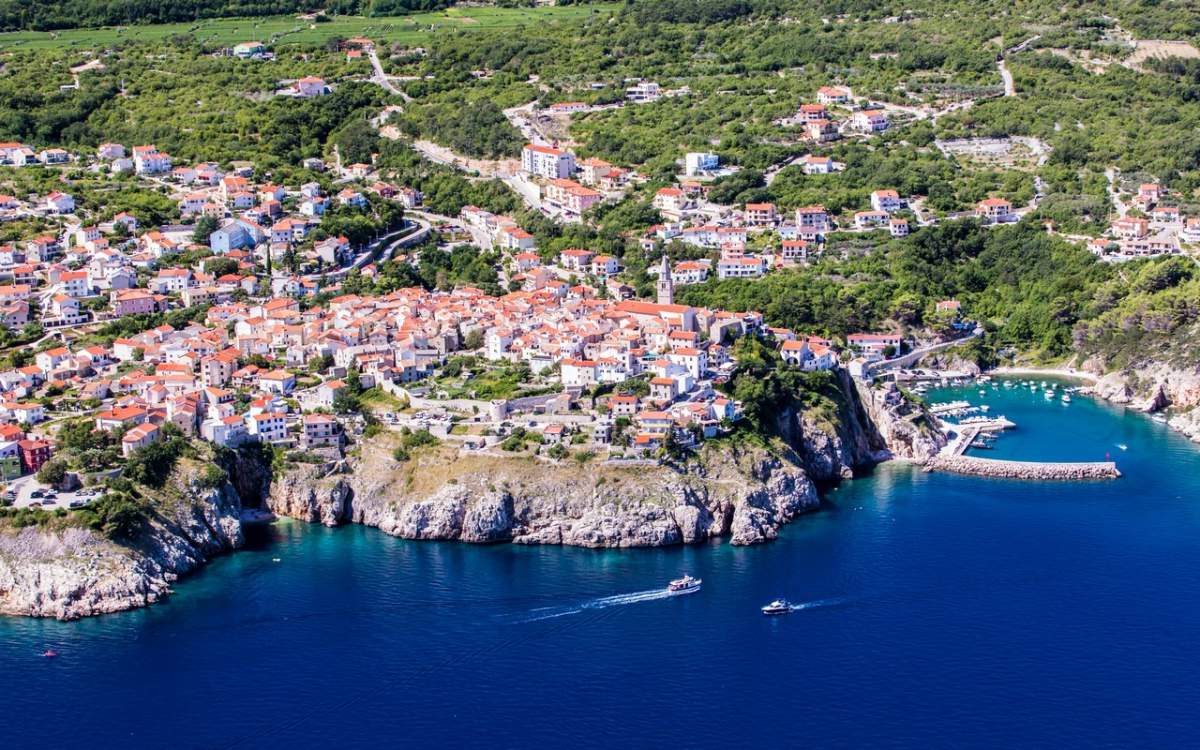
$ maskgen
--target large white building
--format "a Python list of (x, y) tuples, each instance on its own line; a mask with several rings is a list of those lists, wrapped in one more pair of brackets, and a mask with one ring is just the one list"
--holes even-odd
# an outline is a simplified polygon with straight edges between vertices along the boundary
[(563, 179), (571, 177), (575, 170), (575, 161), (572, 153), (560, 149), (532, 144), (527, 144), (522, 151), (522, 170), (530, 174), (550, 179)]

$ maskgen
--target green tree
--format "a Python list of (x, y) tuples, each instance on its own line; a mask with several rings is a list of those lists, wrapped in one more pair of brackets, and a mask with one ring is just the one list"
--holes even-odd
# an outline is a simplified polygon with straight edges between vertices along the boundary
[(219, 226), (215, 217), (204, 215), (197, 220), (193, 226), (192, 241), (198, 244), (208, 245), (209, 237)]

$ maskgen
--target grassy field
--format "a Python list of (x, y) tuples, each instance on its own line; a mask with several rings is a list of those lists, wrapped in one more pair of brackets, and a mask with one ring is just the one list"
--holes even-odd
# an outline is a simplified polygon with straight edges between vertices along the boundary
[(524, 8), (469, 7), (395, 17), (338, 16), (326, 23), (314, 23), (291, 16), (210, 19), (187, 23), (75, 29), (52, 32), (0, 32), (0, 50), (62, 48), (92, 48), (108, 46), (125, 40), (156, 41), (178, 34), (190, 34), (203, 41), (228, 45), (246, 41), (260, 41), (271, 44), (319, 44), (331, 37), (367, 36), (375, 40), (414, 45), (428, 43), (440, 33), (479, 29), (500, 29), (586, 19), (592, 13), (608, 13), (620, 7), (618, 3), (598, 3), (591, 6), (576, 6)]

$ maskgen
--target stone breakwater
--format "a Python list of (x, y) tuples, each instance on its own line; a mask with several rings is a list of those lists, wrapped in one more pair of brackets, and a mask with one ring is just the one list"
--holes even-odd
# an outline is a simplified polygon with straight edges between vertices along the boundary
[(925, 465), (925, 471), (939, 471), (996, 478), (1015, 479), (1069, 481), (1119, 478), (1121, 475), (1114, 462), (1087, 462), (1069, 463), (1012, 461), (961, 456), (941, 456), (930, 459)]

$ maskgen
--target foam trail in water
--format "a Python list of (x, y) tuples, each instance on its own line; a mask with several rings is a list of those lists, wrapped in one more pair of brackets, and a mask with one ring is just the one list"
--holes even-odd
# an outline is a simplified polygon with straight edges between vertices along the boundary
[(643, 591), (598, 598), (578, 604), (558, 608), (550, 607), (531, 610), (532, 616), (519, 620), (517, 624), (533, 622), (561, 617), (580, 613), (589, 610), (604, 609), (610, 607), (651, 601), (668, 598), (671, 594), (664, 588)]
[(792, 612), (835, 606), (849, 602), (850, 598), (845, 597), (828, 599), (816, 600), (808, 602), (793, 604), (789, 607)]

